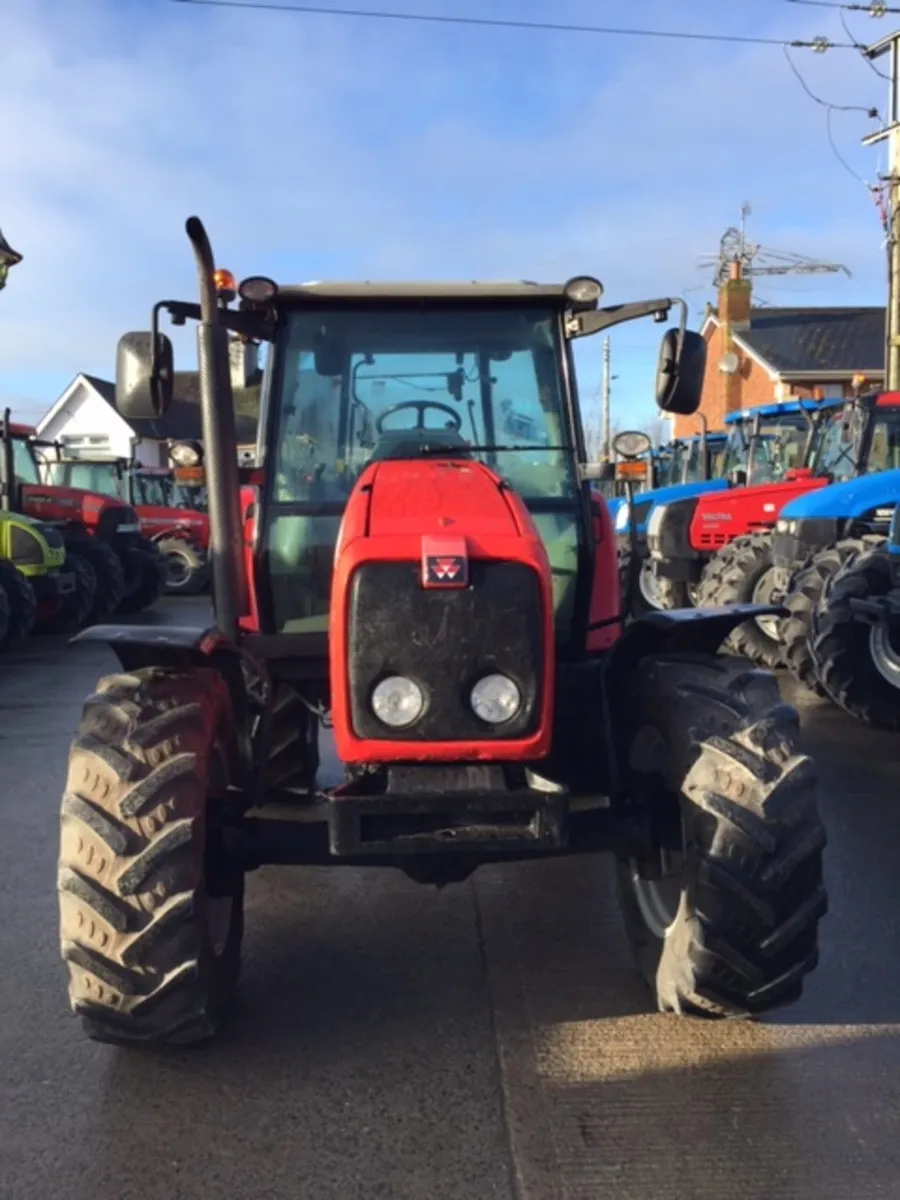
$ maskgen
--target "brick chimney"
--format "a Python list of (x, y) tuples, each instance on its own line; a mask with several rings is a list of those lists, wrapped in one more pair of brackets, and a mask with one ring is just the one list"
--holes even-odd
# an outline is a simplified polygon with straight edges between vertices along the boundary
[(751, 303), (751, 281), (743, 276), (740, 261), (736, 259), (730, 263), (729, 279), (722, 284), (719, 293), (718, 314), (721, 321), (732, 329), (749, 328)]

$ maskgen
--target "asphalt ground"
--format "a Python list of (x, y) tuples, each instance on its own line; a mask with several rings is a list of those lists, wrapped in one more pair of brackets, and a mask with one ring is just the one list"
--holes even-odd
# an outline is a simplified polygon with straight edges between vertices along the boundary
[[(0, 813), (0, 1200), (258, 1200), (550, 1198), (640, 1200), (810, 1200), (900, 1197), (900, 820), (898, 743), (783, 685), (787, 697), (800, 706), (807, 746), (820, 763), (822, 808), (831, 838), (826, 862), (831, 910), (822, 927), (822, 959), (801, 1003), (760, 1023), (698, 1023), (655, 1014), (633, 968), (619, 923), (609, 860), (590, 858), (483, 869), (466, 883), (439, 890), (419, 887), (395, 871), (267, 868), (250, 875), (241, 997), (228, 1031), (213, 1046), (157, 1056), (89, 1043), (69, 1013), (58, 947), (55, 884), (59, 807), (68, 745), (84, 697), (115, 661), (105, 648), (68, 649), (58, 640), (36, 639), (0, 661)], [(161, 604), (157, 620), (181, 624), (204, 619), (200, 603), (171, 600)]]

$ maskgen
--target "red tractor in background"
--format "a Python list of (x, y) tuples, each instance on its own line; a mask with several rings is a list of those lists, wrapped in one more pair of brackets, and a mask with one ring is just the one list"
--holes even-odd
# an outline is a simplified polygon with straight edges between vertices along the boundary
[(91, 603), (81, 623), (89, 624), (109, 618), (114, 612), (135, 613), (149, 606), (158, 597), (161, 578), (161, 563), (157, 547), (141, 536), (135, 509), (103, 494), (78, 488), (54, 486), (43, 482), (36, 448), (49, 449), (52, 444), (39, 442), (32, 427), (5, 421), (0, 432), (1, 443), (0, 468), (12, 510), (38, 519), (42, 524), (56, 528), (65, 542), (66, 561), (82, 582), (74, 594), (80, 597), (91, 579), (93, 583)]
[[(793, 499), (829, 485), (835, 477), (834, 454), (846, 455), (844, 444), (834, 439), (833, 432), (844, 424), (847, 408), (870, 405), (900, 409), (900, 393), (852, 399), (842, 406), (828, 403), (811, 416), (811, 427), (802, 465), (789, 470), (773, 482), (693, 497), (655, 508), (648, 524), (648, 549), (657, 572), (669, 578), (689, 578), (698, 581), (697, 605), (717, 606), (738, 603), (781, 603), (788, 581), (774, 559), (772, 535), (782, 509)], [(774, 668), (783, 662), (779, 618), (765, 615), (736, 627), (729, 640), (734, 649), (760, 664)], [(868, 447), (864, 447), (853, 470), (865, 472)]]
[(134, 506), (142, 535), (157, 546), (162, 559), (164, 591), (170, 594), (196, 595), (208, 588), (210, 574), (208, 557), (209, 539), (209, 519), (205, 512), (193, 506), (196, 501), (176, 480), (171, 468), (145, 467), (121, 458), (62, 458), (63, 448), (57, 447), (58, 459), (45, 463), (44, 471), (47, 480), (57, 486), (79, 486), (117, 498)]
[[(705, 364), (705, 342), (685, 327), (686, 304), (669, 298), (599, 307), (602, 284), (584, 275), (566, 283), (312, 284), (288, 287), (217, 271), (204, 227), (195, 217), (186, 224), (200, 276), (200, 302), (157, 303), (149, 333), (124, 334), (117, 355), (116, 404), (125, 417), (161, 417), (172, 400), (173, 344), (158, 328), (159, 313), (196, 321), (213, 574), (213, 627), (97, 626), (74, 640), (111, 645), (123, 670), (98, 681), (72, 743), (62, 808), (58, 885), (62, 958), (68, 966), (70, 1004), (96, 1040), (142, 1046), (194, 1042), (218, 1031), (239, 977), (245, 873), (265, 863), (397, 867), (417, 882), (439, 886), (464, 880), (481, 864), (610, 851), (616, 856), (624, 925), (659, 1010), (710, 1017), (748, 1016), (795, 1001), (817, 960), (817, 928), (826, 907), (815, 766), (799, 749), (797, 714), (782, 702), (774, 676), (717, 651), (733, 626), (772, 607), (654, 612), (624, 625), (615, 539), (605, 500), (589, 486), (603, 468), (588, 462), (575, 385), (572, 343), (624, 321), (681, 309), (681, 325), (663, 336), (655, 395), (663, 412), (696, 412)], [(258, 467), (239, 474), (227, 332), (271, 344)], [(343, 780), (315, 780), (317, 726), (327, 716), (344, 769)], [(646, 436), (619, 435), (618, 453), (643, 452)]]

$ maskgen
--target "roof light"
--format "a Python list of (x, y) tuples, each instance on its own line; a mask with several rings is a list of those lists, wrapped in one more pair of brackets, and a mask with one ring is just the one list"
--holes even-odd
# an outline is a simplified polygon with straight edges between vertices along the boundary
[(615, 437), (612, 444), (612, 448), (617, 455), (625, 459), (635, 459), (648, 452), (652, 447), (652, 440), (647, 434), (640, 431), (624, 431)]
[(587, 276), (581, 276), (570, 279), (564, 286), (564, 294), (573, 305), (582, 306), (592, 306), (597, 304), (603, 294), (603, 285), (595, 278)]
[(237, 286), (234, 274), (224, 268), (219, 268), (214, 271), (213, 278), (214, 285), (218, 293), (231, 293), (232, 297), (237, 291)]
[(238, 293), (241, 298), (252, 303), (262, 304), (273, 300), (277, 293), (278, 287), (274, 280), (267, 277), (255, 276), (244, 279), (239, 285)]

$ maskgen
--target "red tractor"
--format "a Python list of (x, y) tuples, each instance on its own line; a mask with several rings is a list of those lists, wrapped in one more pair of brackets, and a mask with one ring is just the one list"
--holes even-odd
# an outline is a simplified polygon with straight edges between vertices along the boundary
[(78, 486), (115, 497), (134, 506), (137, 512), (141, 533), (158, 547), (164, 572), (163, 590), (171, 594), (195, 595), (203, 592), (209, 584), (209, 521), (206, 512), (194, 507), (193, 497), (177, 484), (171, 469), (145, 467), (117, 458), (78, 458), (60, 459), (48, 463), (45, 468), (46, 478), (56, 486)]
[[(66, 561), (85, 586), (93, 581), (93, 599), (80, 624), (102, 621), (116, 612), (133, 613), (148, 607), (158, 596), (161, 577), (160, 556), (155, 546), (140, 535), (137, 515), (134, 508), (106, 495), (74, 487), (61, 487), (43, 483), (36, 449), (49, 450), (53, 445), (36, 440), (33, 428), (9, 422), (1, 428), (2, 450), (0, 457), (4, 488), (11, 496), (11, 509), (57, 529), (66, 546)], [(82, 596), (81, 585), (73, 595)]]
[[(678, 304), (682, 323), (663, 337), (656, 395), (660, 409), (692, 413), (697, 408), (705, 359), (703, 340), (685, 328), (686, 305), (670, 298), (598, 308), (602, 287), (587, 276), (565, 284), (313, 284), (287, 287), (217, 271), (202, 222), (186, 223), (200, 277), (200, 304), (168, 301), (155, 307), (151, 331), (119, 340), (116, 406), (123, 415), (159, 417), (171, 402), (173, 355), (158, 313), (197, 321), (207, 485), (213, 562), (214, 626), (193, 628), (94, 627), (75, 640), (110, 643), (123, 672), (102, 678), (88, 699), (72, 747), (62, 804), (59, 890), (61, 950), (69, 972), (69, 1000), (92, 1038), (149, 1047), (214, 1035), (233, 995), (239, 972), (245, 873), (265, 863), (393, 867), (434, 886), (465, 880), (481, 864), (611, 851), (617, 860), (624, 924), (660, 1010), (709, 1017), (747, 1016), (795, 1001), (815, 964), (824, 883), (815, 768), (799, 748), (797, 713), (782, 703), (774, 677), (717, 649), (736, 623), (768, 609), (656, 612), (623, 626), (615, 538), (605, 501), (589, 487), (600, 465), (588, 463), (576, 394), (572, 342)], [(264, 453), (240, 486), (227, 348), (228, 332), (270, 343), (270, 382), (259, 435)], [(345, 773), (314, 785), (316, 726), (327, 716)]]

